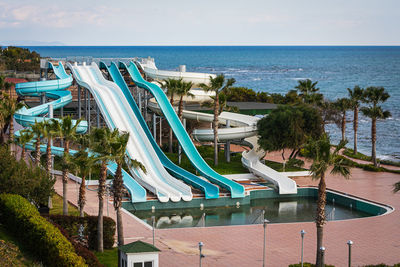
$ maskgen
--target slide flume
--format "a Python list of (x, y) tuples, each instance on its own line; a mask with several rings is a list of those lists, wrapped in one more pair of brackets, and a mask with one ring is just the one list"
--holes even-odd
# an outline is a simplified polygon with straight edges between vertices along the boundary
[[(50, 80), (33, 82), (21, 83), (16, 84), (16, 91), (18, 95), (27, 96), (39, 97), (43, 94), (54, 100), (29, 109), (25, 107), (17, 111), (14, 117), (18, 123), (23, 126), (28, 127), (37, 122), (50, 119), (39, 116), (48, 113), (50, 104), (55, 109), (61, 108), (72, 101), (72, 96), (70, 92), (65, 90), (71, 85), (73, 80), (71, 76), (67, 74), (61, 62), (55, 67), (50, 61), (48, 67), (53, 70), (57, 78), (56, 80)], [(146, 192), (129, 174), (122, 170), (124, 185), (130, 193), (132, 202), (142, 202), (146, 201)], [(87, 131), (88, 125), (86, 121), (81, 121), (77, 129), (77, 133), (84, 133)], [(116, 163), (110, 161), (107, 165), (107, 172), (115, 176)], [(63, 156), (64, 148), (53, 146), (51, 148), (53, 155)], [(33, 143), (28, 143), (25, 148), (32, 150), (36, 150)], [(46, 146), (41, 144), (40, 149), (42, 153), (46, 153)], [(74, 154), (78, 151), (70, 150), (70, 154)], [(77, 120), (72, 120), (75, 125)], [(18, 136), (20, 132), (16, 132), (16, 136)]]
[(78, 84), (88, 89), (94, 97), (107, 123), (108, 127), (112, 128), (117, 128), (121, 131), (129, 132), (130, 134), (127, 149), (127, 155), (131, 158), (140, 161), (146, 168), (146, 172), (139, 170), (130, 170), (138, 182), (156, 195), (161, 202), (166, 202), (169, 200), (176, 202), (181, 200), (188, 201), (192, 200), (192, 193), (190, 187), (172, 177), (164, 168), (141, 126), (118, 85), (105, 79), (102, 74), (96, 63), (79, 65), (75, 64), (67, 64), (72, 70)]
[(175, 164), (165, 155), (156, 142), (153, 137), (134, 99), (129, 90), (129, 89), (116, 64), (112, 62), (110, 66), (101, 61), (99, 65), (101, 69), (106, 69), (110, 75), (113, 81), (119, 86), (123, 93), (130, 106), (147, 137), (161, 162), (168, 171), (176, 177), (184, 181), (188, 184), (203, 191), (206, 199), (213, 199), (219, 197), (219, 188), (212, 184), (183, 169)]
[(125, 68), (128, 72), (136, 85), (151, 92), (156, 99), (164, 115), (188, 158), (197, 170), (207, 179), (216, 184), (229, 190), (232, 198), (240, 198), (245, 196), (245, 190), (243, 186), (235, 182), (224, 177), (213, 170), (204, 160), (199, 153), (194, 145), (165, 94), (160, 87), (152, 83), (145, 81), (134, 63), (132, 61), (128, 66), (124, 63), (120, 62), (120, 68)]
[[(222, 112), (219, 117), (220, 124), (226, 124), (229, 119), (229, 121), (231, 126), (237, 126), (233, 128), (219, 128), (218, 133), (219, 141), (226, 141), (243, 139), (252, 145), (252, 149), (249, 151), (243, 151), (241, 160), (243, 165), (247, 168), (254, 174), (274, 184), (278, 189), (279, 194), (297, 194), (297, 186), (296, 182), (285, 175), (285, 174), (278, 172), (262, 163), (260, 160), (265, 156), (265, 152), (258, 146), (257, 127), (256, 125), (259, 119), (257, 117), (228, 112)], [(213, 119), (213, 114), (183, 110), (183, 117), (199, 121), (207, 121), (211, 122)], [(199, 141), (212, 141), (214, 137), (213, 130), (211, 129), (195, 129), (192, 134), (194, 138)], [(149, 102), (149, 108), (158, 113), (161, 113), (160, 108), (152, 98)], [(309, 175), (307, 171), (305, 175)]]

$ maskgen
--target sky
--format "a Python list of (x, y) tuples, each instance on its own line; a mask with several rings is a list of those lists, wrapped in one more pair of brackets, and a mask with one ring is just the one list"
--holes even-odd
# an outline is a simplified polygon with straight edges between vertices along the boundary
[(70, 45), (227, 45), (400, 45), (400, 0), (395, 0), (236, 0), (126, 0), (105, 1), (101, 0), (70, 0), (66, 1), (52, 0), (27, 1), (22, 0), (0, 0), (0, 44), (37, 45), (51, 45), (55, 44)]

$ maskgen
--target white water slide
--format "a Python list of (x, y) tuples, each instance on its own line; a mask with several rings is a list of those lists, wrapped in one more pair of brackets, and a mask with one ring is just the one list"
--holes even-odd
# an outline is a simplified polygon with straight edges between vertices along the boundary
[(130, 107), (120, 88), (114, 83), (104, 78), (96, 63), (89, 65), (79, 65), (75, 64), (68, 64), (69, 68), (71, 69), (76, 80), (79, 85), (88, 89), (94, 97), (108, 126), (112, 129), (117, 128), (121, 131), (129, 132), (130, 134), (127, 149), (127, 154), (130, 158), (135, 159), (142, 163), (146, 169), (146, 174), (142, 170), (132, 169), (132, 174), (139, 183), (157, 196), (160, 202), (166, 202), (170, 200), (176, 202), (181, 200), (188, 201), (192, 200), (192, 193), (190, 187), (170, 175), (163, 166), (141, 126)]
[[(279, 194), (297, 194), (297, 187), (296, 182), (282, 173), (278, 172), (262, 163), (260, 160), (265, 156), (265, 151), (258, 146), (257, 127), (256, 125), (259, 119), (257, 117), (234, 113), (228, 112), (222, 112), (219, 117), (220, 124), (226, 125), (228, 120), (231, 128), (218, 128), (218, 140), (223, 141), (238, 140), (243, 139), (252, 145), (252, 149), (249, 151), (244, 151), (242, 154), (242, 164), (250, 170), (255, 175), (273, 183), (278, 189)], [(212, 122), (213, 120), (213, 114), (183, 110), (183, 117), (193, 120)], [(199, 141), (212, 141), (214, 138), (213, 129), (195, 129), (192, 134), (193, 138)], [(149, 102), (149, 108), (158, 113), (161, 112), (156, 102), (152, 98)]]
[(203, 73), (191, 72), (186, 72), (186, 68), (181, 71), (177, 71), (159, 70), (156, 66), (153, 58), (142, 58), (142, 60), (136, 61), (147, 76), (158, 81), (162, 81), (169, 78), (174, 79), (181, 79), (186, 82), (192, 82), (195, 84), (200, 84), (202, 83), (209, 84), (210, 80), (210, 76), (214, 78), (217, 76), (214, 74)]

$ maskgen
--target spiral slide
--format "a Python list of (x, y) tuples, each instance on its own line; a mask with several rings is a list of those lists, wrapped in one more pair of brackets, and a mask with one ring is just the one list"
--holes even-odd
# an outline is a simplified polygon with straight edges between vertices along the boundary
[(134, 113), (120, 88), (113, 82), (106, 80), (102, 74), (96, 63), (79, 65), (75, 64), (68, 64), (78, 84), (88, 89), (94, 97), (103, 115), (107, 124), (111, 129), (116, 128), (130, 133), (127, 149), (127, 155), (131, 158), (139, 161), (146, 167), (146, 172), (139, 170), (130, 170), (138, 182), (156, 195), (160, 202), (166, 202), (170, 200), (176, 202), (181, 200), (188, 201), (192, 200), (192, 193), (190, 187), (179, 181), (170, 175), (163, 166)]
[(109, 67), (105, 62), (100, 62), (99, 66), (102, 69), (106, 69), (110, 75), (112, 79), (120, 88), (146, 135), (157, 155), (160, 160), (166, 169), (174, 176), (182, 180), (188, 184), (203, 191), (206, 199), (214, 199), (219, 197), (219, 188), (174, 164), (163, 152), (158, 145), (154, 139), (135, 101), (130, 92), (128, 87), (125, 82), (116, 64), (112, 62)]
[(160, 87), (143, 79), (135, 64), (132, 61), (128, 66), (124, 63), (120, 62), (119, 67), (127, 70), (135, 84), (142, 88), (151, 92), (156, 99), (161, 108), (162, 111), (184, 151), (195, 168), (206, 178), (210, 181), (229, 190), (232, 198), (240, 198), (245, 196), (245, 190), (243, 186), (215, 172), (204, 160), (199, 153), (194, 145), (165, 94)]
[[(61, 62), (55, 67), (50, 61), (48, 67), (53, 70), (57, 78), (56, 80), (52, 80), (32, 82), (22, 83), (16, 84), (16, 91), (18, 95), (27, 96), (39, 97), (44, 94), (53, 101), (28, 109), (24, 107), (17, 111), (14, 117), (17, 122), (23, 126), (28, 127), (37, 122), (50, 119), (39, 116), (47, 113), (51, 104), (55, 110), (56, 109), (63, 107), (72, 101), (72, 96), (70, 92), (65, 90), (72, 84), (72, 76), (67, 74)], [(124, 185), (130, 193), (132, 202), (142, 202), (146, 201), (146, 191), (127, 173), (123, 169), (123, 177)], [(79, 133), (86, 133), (88, 125), (86, 121), (81, 121), (78, 126), (77, 131)], [(64, 151), (63, 148), (53, 146), (51, 148), (54, 155), (62, 156)], [(110, 161), (107, 166), (108, 172), (114, 175), (116, 168), (116, 164)], [(33, 143), (28, 143), (26, 149), (35, 150)], [(46, 153), (46, 145), (40, 145), (41, 152)], [(71, 155), (77, 152), (73, 150), (70, 150)], [(15, 135), (18, 136), (20, 132), (16, 132)], [(77, 120), (72, 120), (75, 125)]]

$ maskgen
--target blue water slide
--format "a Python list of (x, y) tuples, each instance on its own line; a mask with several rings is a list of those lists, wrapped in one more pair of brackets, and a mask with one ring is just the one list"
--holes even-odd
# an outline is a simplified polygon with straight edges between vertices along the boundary
[(120, 62), (118, 67), (126, 69), (137, 86), (147, 90), (156, 98), (157, 102), (173, 131), (188, 158), (196, 169), (205, 177), (212, 182), (229, 190), (232, 198), (240, 198), (245, 196), (245, 190), (243, 186), (235, 182), (224, 177), (216, 172), (206, 163), (197, 150), (190, 138), (165, 94), (161, 88), (155, 84), (145, 81), (133, 61), (128, 65), (122, 62)]
[(118, 85), (113, 82), (106, 80), (96, 64), (92, 63), (91, 65), (75, 65), (67, 64), (72, 70), (78, 84), (89, 89), (93, 95), (107, 123), (110, 128), (117, 128), (121, 131), (125, 131), (130, 133), (127, 149), (127, 153), (130, 158), (140, 161), (146, 168), (146, 173), (139, 170), (130, 170), (138, 182), (156, 195), (161, 202), (166, 202), (170, 200), (175, 202), (180, 200), (189, 201), (193, 198), (190, 187), (172, 177), (165, 169), (156, 154), (129, 105)]
[(213, 199), (219, 197), (219, 188), (212, 184), (183, 169), (175, 164), (165, 155), (156, 142), (153, 137), (136, 103), (129, 90), (129, 89), (116, 64), (112, 62), (110, 66), (103, 62), (100, 62), (99, 67), (107, 70), (110, 75), (112, 79), (121, 89), (125, 97), (129, 101), (130, 106), (147, 136), (147, 137), (165, 168), (176, 177), (184, 181), (194, 187), (199, 189), (203, 191), (206, 199)]
[[(28, 109), (24, 107), (16, 112), (14, 116), (15, 120), (20, 124), (26, 127), (30, 126), (36, 122), (40, 122), (44, 120), (48, 120), (51, 119), (39, 116), (45, 114), (49, 111), (49, 105), (53, 105), (53, 109), (58, 109), (66, 105), (72, 101), (72, 96), (70, 92), (65, 90), (72, 84), (72, 76), (67, 74), (61, 61), (57, 67), (50, 62), (48, 62), (48, 67), (52, 69), (57, 78), (56, 80), (51, 80), (21, 83), (16, 84), (16, 91), (18, 95), (25, 96), (40, 97), (43, 93), (49, 98), (53, 100), (51, 101)], [(126, 172), (122, 170), (124, 185), (130, 193), (132, 197), (132, 202), (142, 202), (146, 201), (146, 191)], [(88, 125), (86, 121), (81, 121), (77, 128), (77, 133), (84, 133), (87, 131)], [(107, 165), (107, 172), (114, 176), (117, 164), (113, 162), (109, 162)], [(64, 148), (53, 146), (51, 148), (53, 154), (60, 156), (63, 156)], [(28, 143), (25, 148), (32, 150), (36, 150), (33, 143)], [(41, 144), (40, 149), (42, 153), (46, 153), (46, 146)], [(70, 154), (75, 154), (76, 150), (70, 150)], [(73, 124), (75, 125), (77, 121), (73, 119)], [(15, 135), (19, 136), (20, 132), (16, 132)]]

